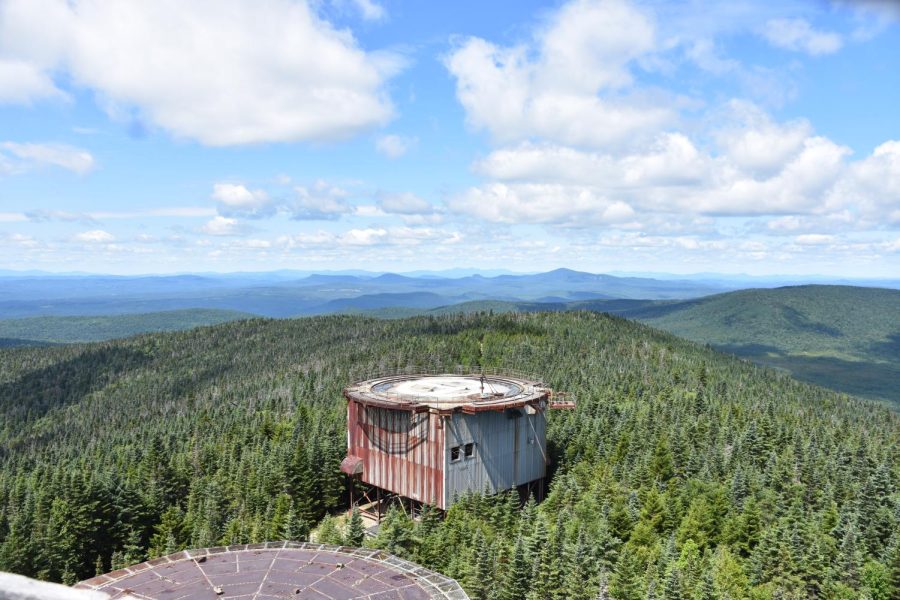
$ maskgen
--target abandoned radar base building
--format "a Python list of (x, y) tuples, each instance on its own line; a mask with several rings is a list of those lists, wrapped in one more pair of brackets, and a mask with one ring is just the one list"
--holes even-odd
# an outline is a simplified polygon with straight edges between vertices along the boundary
[(480, 373), (465, 374), (413, 374), (376, 377), (345, 388), (344, 395), (347, 401), (348, 454), (341, 464), (342, 471), (372, 488), (376, 495), (379, 514), (383, 496), (394, 496), (446, 510), (458, 496), (469, 491), (494, 493), (512, 489), (540, 493), (547, 471), (546, 410), (553, 408), (573, 408), (575, 403), (546, 387), (535, 377)]

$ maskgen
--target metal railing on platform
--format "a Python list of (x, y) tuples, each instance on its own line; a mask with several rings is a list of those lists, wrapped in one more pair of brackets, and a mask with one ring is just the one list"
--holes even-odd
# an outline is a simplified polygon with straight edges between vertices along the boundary
[[(541, 377), (512, 369), (492, 368), (458, 365), (449, 368), (445, 367), (430, 368), (412, 365), (407, 367), (366, 372), (354, 381), (370, 384), (379, 380), (402, 377), (431, 376), (464, 376), (506, 379), (521, 388), (517, 393), (510, 395), (496, 395), (491, 392), (491, 381), (485, 381), (485, 396), (473, 400), (474, 403), (497, 401), (508, 401), (523, 396), (529, 396), (545, 391)], [(406, 404), (410, 405), (423, 404), (438, 406), (445, 404), (449, 406), (459, 404), (460, 397), (442, 399), (431, 395), (422, 395), (385, 391), (371, 392), (371, 385), (364, 386), (356, 385), (347, 388), (374, 400), (385, 400), (398, 405)]]
[(513, 369), (458, 365), (450, 367), (426, 367), (411, 365), (406, 367), (399, 368), (362, 371), (353, 374), (353, 380), (360, 382), (399, 376), (430, 375), (428, 376), (447, 375), (465, 376), (470, 375), (477, 376), (482, 375), (496, 377), (502, 377), (522, 380), (537, 386), (542, 385), (543, 378), (535, 374)]

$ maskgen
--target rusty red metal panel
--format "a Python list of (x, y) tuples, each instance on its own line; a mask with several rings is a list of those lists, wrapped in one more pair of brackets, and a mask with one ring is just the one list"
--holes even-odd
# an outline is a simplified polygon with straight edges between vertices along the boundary
[(434, 496), (437, 500), (437, 506), (442, 509), (446, 510), (447, 506), (444, 500), (444, 494), (446, 475), (444, 471), (445, 458), (446, 454), (445, 434), (446, 430), (445, 423), (445, 417), (441, 415), (434, 415), (435, 437), (435, 444), (433, 456), (433, 461), (434, 471), (432, 480), (432, 484), (434, 488)]
[(420, 413), (404, 410), (390, 410), (379, 407), (368, 407), (350, 399), (348, 403), (348, 455), (358, 458), (361, 463), (361, 480), (365, 483), (444, 509), (443, 484), (444, 446), (440, 415), (432, 413)]

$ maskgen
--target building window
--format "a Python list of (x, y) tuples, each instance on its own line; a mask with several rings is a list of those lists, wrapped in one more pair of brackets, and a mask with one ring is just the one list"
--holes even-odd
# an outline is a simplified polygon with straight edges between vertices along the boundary
[(460, 460), (460, 447), (456, 446), (458, 447), (452, 447), (451, 450), (451, 462), (454, 462)]
[(473, 457), (474, 455), (474, 443), (467, 443), (464, 447), (464, 454), (467, 459)]

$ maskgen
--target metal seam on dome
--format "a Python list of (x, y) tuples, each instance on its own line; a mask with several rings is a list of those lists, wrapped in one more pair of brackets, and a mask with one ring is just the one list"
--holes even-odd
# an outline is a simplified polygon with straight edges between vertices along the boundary
[[(238, 565), (242, 556), (274, 553), (267, 574), (273, 569), (283, 550), (314, 553), (311, 563), (322, 554), (344, 555), (350, 560), (381, 565), (386, 572), (392, 571), (409, 579), (409, 584), (395, 587), (403, 590), (415, 585), (432, 599), (465, 600), (469, 598), (455, 580), (380, 550), (302, 542), (281, 541), (194, 549), (180, 551), (77, 583), (75, 588), (108, 591), (116, 590), (116, 595), (123, 593), (115, 585), (139, 574), (151, 571), (162, 580), (163, 576), (156, 572), (157, 567), (168, 567), (189, 562), (202, 571), (200, 558), (206, 559), (234, 555)], [(357, 581), (353, 585), (365, 585), (368, 576)], [(259, 591), (268, 578), (263, 576), (259, 584)], [(344, 582), (334, 581), (336, 585), (343, 585), (349, 589)], [(368, 597), (368, 591), (364, 593), (360, 598)], [(213, 581), (207, 579), (209, 585), (214, 585)], [(339, 564), (326, 561), (322, 564)], [(132, 590), (137, 594), (142, 594), (137, 590)], [(152, 594), (143, 596), (153, 598)], [(331, 573), (321, 581), (330, 577)]]

